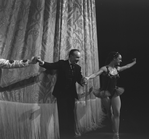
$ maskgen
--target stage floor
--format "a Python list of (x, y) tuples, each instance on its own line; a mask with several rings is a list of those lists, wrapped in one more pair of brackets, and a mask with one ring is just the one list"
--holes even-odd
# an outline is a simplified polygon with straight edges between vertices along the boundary
[[(87, 133), (81, 136), (76, 138), (77, 139), (112, 139), (112, 135), (114, 134), (110, 133), (107, 132), (106, 134), (106, 132), (102, 133), (97, 130), (97, 131)], [(120, 139), (149, 139), (149, 136), (147, 135), (139, 134), (135, 133), (137, 134), (131, 133), (120, 133)]]
[[(122, 122), (120, 129), (120, 139), (149, 139), (149, 132), (142, 132), (141, 128), (142, 128), (144, 127), (139, 127), (140, 130), (137, 130), (133, 127), (137, 126), (133, 124), (133, 125), (129, 123)], [(110, 124), (108, 123), (110, 123), (108, 119), (105, 119), (103, 123), (103, 127), (89, 132), (85, 133), (79, 137), (75, 138), (78, 139), (112, 139), (113, 135), (112, 132), (111, 128), (112, 129)]]

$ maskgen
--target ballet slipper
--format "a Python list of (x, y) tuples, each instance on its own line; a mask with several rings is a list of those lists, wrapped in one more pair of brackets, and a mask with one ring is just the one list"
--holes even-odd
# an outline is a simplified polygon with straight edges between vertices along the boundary
[(118, 133), (114, 133), (113, 138), (114, 139), (120, 139), (119, 136), (119, 134)]

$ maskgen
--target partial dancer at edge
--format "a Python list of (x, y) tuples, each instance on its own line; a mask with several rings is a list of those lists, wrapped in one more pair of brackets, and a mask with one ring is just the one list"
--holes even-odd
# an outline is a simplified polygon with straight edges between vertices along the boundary
[(31, 64), (36, 64), (37, 62), (37, 61), (35, 57), (32, 57), (30, 61), (29, 59), (27, 60), (9, 60), (1, 58), (0, 59), (0, 68), (3, 69), (19, 68), (21, 68), (29, 66)]

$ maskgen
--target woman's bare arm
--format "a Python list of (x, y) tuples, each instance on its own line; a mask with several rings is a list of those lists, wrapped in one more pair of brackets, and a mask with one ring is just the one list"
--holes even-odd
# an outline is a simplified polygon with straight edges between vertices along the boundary
[(118, 67), (118, 71), (122, 71), (127, 69), (130, 68), (136, 64), (136, 59), (133, 59), (133, 62), (130, 63), (121, 67)]
[(106, 72), (106, 67), (105, 66), (101, 68), (100, 68), (98, 72), (92, 74), (85, 78), (87, 79), (87, 80), (95, 78), (95, 77), (101, 75), (105, 70)]

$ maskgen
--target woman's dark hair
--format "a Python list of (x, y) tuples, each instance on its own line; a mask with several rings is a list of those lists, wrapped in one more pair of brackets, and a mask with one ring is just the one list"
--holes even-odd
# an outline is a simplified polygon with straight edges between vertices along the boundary
[(121, 53), (113, 51), (111, 52), (110, 52), (107, 58), (105, 63), (106, 65), (110, 63), (113, 59), (117, 58), (120, 54)]
[(75, 51), (80, 52), (78, 49), (71, 49), (69, 53), (69, 57), (74, 54)]

